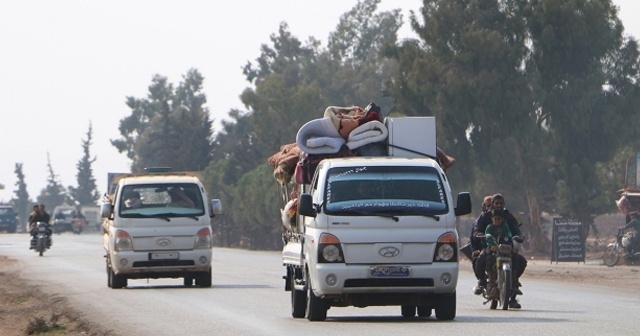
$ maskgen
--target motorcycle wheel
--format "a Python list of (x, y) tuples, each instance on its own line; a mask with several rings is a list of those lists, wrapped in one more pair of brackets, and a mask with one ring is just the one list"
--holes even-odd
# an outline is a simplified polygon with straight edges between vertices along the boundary
[(512, 279), (511, 270), (505, 270), (501, 270), (502, 276), (502, 280), (499, 284), (500, 288), (500, 301), (502, 310), (507, 310), (511, 293), (511, 287)]
[(45, 243), (43, 239), (39, 238), (37, 242), (37, 250), (39, 254), (40, 257), (42, 257), (45, 249)]
[(604, 252), (603, 258), (604, 264), (610, 267), (611, 267), (615, 266), (618, 262), (620, 258), (620, 255), (617, 250), (618, 250), (616, 245), (610, 245), (612, 246), (607, 246), (606, 250)]

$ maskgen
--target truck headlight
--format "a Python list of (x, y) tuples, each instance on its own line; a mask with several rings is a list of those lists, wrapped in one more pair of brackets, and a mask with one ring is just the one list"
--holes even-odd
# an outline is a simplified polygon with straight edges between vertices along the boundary
[(211, 233), (209, 228), (203, 228), (198, 231), (196, 235), (194, 245), (194, 249), (210, 249), (212, 245), (211, 237)]
[(131, 237), (128, 233), (128, 232), (121, 230), (117, 230), (115, 234), (114, 246), (114, 250), (119, 252), (124, 251), (132, 251), (133, 249), (132, 241)]

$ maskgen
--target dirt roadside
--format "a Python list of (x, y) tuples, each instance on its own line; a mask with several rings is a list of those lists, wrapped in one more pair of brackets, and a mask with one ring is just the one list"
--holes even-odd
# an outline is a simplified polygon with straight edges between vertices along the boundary
[[(82, 314), (75, 310), (65, 298), (58, 295), (45, 294), (34, 284), (29, 283), (20, 277), (19, 265), (16, 261), (0, 255), (0, 335), (7, 336), (18, 336), (32, 334), (49, 330), (50, 334), (75, 336), (80, 335), (107, 336), (116, 336), (113, 331), (104, 329), (95, 323), (83, 319)], [(602, 264), (600, 255), (594, 255), (587, 258), (586, 263), (552, 263), (548, 260), (538, 259), (534, 257), (528, 257), (528, 266), (522, 280), (526, 287), (526, 279), (539, 279), (587, 284), (625, 289), (640, 290), (640, 266), (633, 266), (621, 265), (613, 267), (607, 267)], [(463, 258), (460, 262), (461, 271), (471, 272), (470, 262)]]

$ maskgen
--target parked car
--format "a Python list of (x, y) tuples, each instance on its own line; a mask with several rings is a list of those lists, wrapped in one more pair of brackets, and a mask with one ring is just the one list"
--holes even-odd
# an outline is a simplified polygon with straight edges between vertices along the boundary
[(0, 204), (0, 231), (6, 230), (9, 233), (15, 233), (17, 229), (18, 223), (19, 221), (12, 205), (8, 204)]

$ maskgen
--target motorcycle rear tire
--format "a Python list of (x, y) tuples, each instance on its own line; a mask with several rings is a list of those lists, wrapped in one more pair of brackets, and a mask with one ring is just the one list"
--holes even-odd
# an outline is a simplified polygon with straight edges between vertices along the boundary
[(611, 267), (615, 266), (618, 262), (620, 258), (620, 255), (617, 250), (617, 246), (613, 245), (611, 246), (607, 246), (607, 247), (604, 252), (603, 259), (604, 264), (610, 267)]

